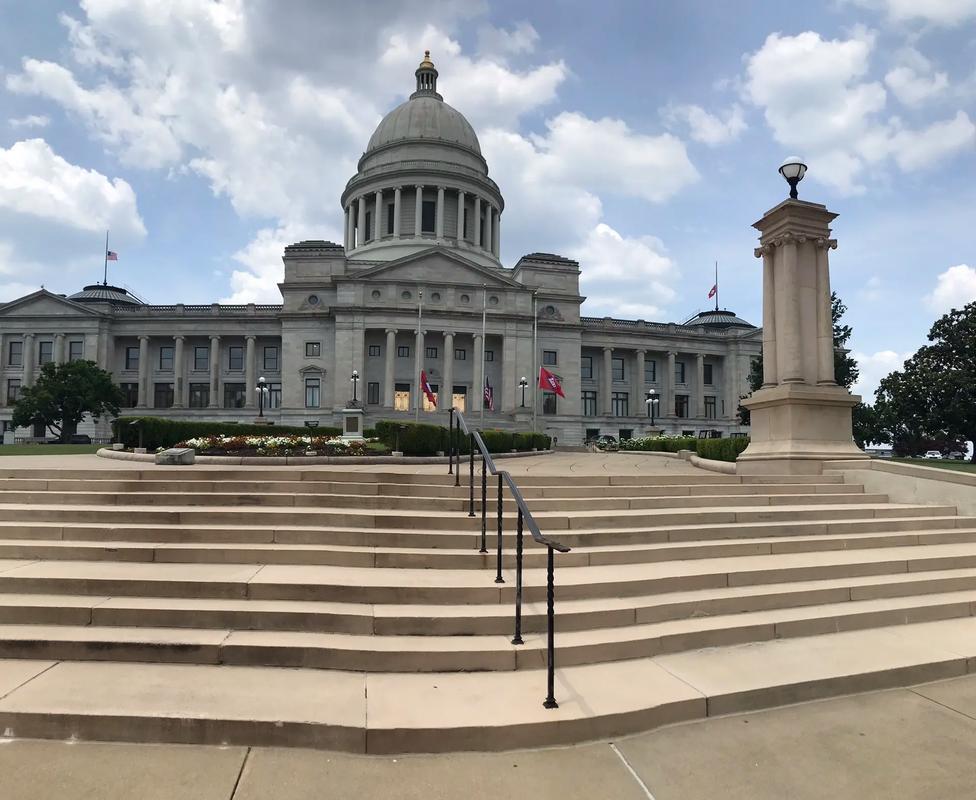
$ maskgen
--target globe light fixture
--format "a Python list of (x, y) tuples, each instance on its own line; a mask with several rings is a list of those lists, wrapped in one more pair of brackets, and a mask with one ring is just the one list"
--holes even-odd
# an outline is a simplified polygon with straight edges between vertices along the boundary
[(358, 382), (360, 380), (360, 376), (357, 370), (354, 369), (350, 379), (353, 385), (353, 397), (352, 404), (354, 408), (358, 403), (358, 396), (357, 392)]
[(790, 186), (790, 196), (793, 200), (798, 198), (797, 185), (803, 178), (807, 169), (807, 165), (803, 163), (799, 157), (793, 156), (789, 156), (781, 165), (778, 170)]
[(258, 385), (254, 388), (258, 396), (259, 408), (259, 418), (263, 418), (263, 412), (266, 400), (269, 396), (269, 390), (266, 384), (266, 380), (262, 375), (258, 380)]
[(524, 408), (525, 406), (525, 392), (528, 385), (527, 377), (523, 376), (519, 381), (519, 385), (521, 389), (521, 407)]

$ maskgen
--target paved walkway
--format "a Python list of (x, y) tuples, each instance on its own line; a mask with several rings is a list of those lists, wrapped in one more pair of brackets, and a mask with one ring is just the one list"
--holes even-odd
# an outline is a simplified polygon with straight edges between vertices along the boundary
[(976, 676), (912, 688), (887, 691), (681, 725), (621, 740), (568, 748), (506, 753), (400, 757), (362, 757), (316, 751), (0, 740), (0, 795), (6, 800), (157, 800), (367, 800), (435, 800), (521, 798), (564, 800), (712, 800), (823, 800), (962, 800), (976, 795)]

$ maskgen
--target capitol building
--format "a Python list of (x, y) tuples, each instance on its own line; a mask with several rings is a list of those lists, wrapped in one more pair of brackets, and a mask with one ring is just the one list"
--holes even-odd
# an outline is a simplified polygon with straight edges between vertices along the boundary
[[(484, 428), (535, 429), (558, 437), (560, 444), (579, 444), (589, 435), (638, 436), (654, 432), (727, 436), (746, 431), (737, 422), (738, 399), (747, 393), (750, 364), (761, 353), (761, 330), (726, 310), (705, 311), (680, 324), (582, 316), (579, 278), (586, 265), (551, 253), (530, 252), (508, 267), (500, 259), (505, 203), (501, 188), (492, 180), (473, 127), (437, 91), (438, 72), (427, 55), (416, 70), (416, 90), (379, 123), (341, 196), (344, 242), (304, 241), (285, 247), (281, 305), (151, 305), (122, 288), (97, 283), (67, 297), (42, 290), (0, 305), (0, 423), (10, 432), (12, 407), (20, 391), (34, 382), (42, 364), (87, 358), (113, 374), (125, 394), (123, 414), (249, 422), (258, 415), (258, 379), (268, 387), (265, 415), (276, 424), (337, 426), (355, 391), (367, 428), (379, 419), (419, 420), (445, 425), (452, 404)], [(540, 366), (559, 377), (565, 398), (536, 389)], [(419, 386), (423, 370), (438, 401), (435, 409)], [(107, 423), (81, 425), (79, 431), (105, 436)], [(651, 389), (655, 397), (653, 425), (645, 401)], [(484, 406), (485, 383), (492, 387), (493, 408)], [(17, 437), (45, 434), (20, 430)]]

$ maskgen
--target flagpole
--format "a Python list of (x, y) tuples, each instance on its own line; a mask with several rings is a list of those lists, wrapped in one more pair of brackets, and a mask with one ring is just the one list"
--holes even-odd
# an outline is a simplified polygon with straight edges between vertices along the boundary
[(481, 388), (480, 420), (483, 426), (485, 405), (485, 389), (487, 385), (485, 356), (486, 350), (486, 319), (487, 297), (487, 285), (483, 283), (483, 303), (482, 326), (482, 340), (481, 357), (480, 361), (482, 370), (481, 376)]
[(537, 430), (537, 416), (538, 396), (539, 370), (537, 365), (538, 351), (537, 342), (538, 334), (537, 291), (533, 291), (533, 352), (532, 361), (534, 378), (533, 397), (533, 405), (532, 424), (534, 434)]
[(103, 285), (107, 285), (107, 266), (108, 254), (109, 232), (110, 231), (106, 230), (106, 236), (104, 254), (103, 279)]
[[(421, 373), (424, 365), (422, 347), (422, 306), (423, 292), (421, 288), (418, 293), (418, 321), (417, 336), (415, 341), (415, 345), (418, 349), (416, 361), (421, 367)], [(421, 396), (423, 392), (423, 388), (420, 384), (421, 380), (421, 374), (416, 374), (418, 386), (416, 397), (415, 421), (419, 422), (420, 407), (422, 403)]]
[(718, 263), (716, 259), (715, 264), (715, 285), (716, 289), (715, 300), (715, 310), (718, 311), (719, 309), (719, 301), (718, 278)]

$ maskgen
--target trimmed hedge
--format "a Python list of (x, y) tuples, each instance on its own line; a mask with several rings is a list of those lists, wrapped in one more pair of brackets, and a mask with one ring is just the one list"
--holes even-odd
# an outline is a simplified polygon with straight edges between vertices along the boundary
[(676, 453), (680, 450), (695, 450), (698, 440), (694, 437), (678, 437), (659, 436), (655, 437), (646, 437), (637, 439), (621, 440), (619, 450), (665, 452)]
[[(143, 446), (150, 450), (162, 447), (170, 447), (189, 438), (214, 435), (240, 436), (251, 435), (275, 435), (334, 436), (342, 435), (341, 429), (332, 427), (320, 427), (312, 428), (292, 426), (243, 424), (211, 421), (188, 421), (151, 417), (123, 417), (113, 421), (113, 434), (115, 442), (122, 442), (128, 447), (139, 446), (140, 426), (142, 430)], [(139, 419), (141, 425), (130, 424)]]
[[(396, 445), (407, 456), (431, 456), (440, 451), (447, 453), (450, 449), (448, 428), (424, 423), (407, 422), (379, 421), (375, 427), (376, 435), (391, 451)], [(504, 453), (512, 450), (527, 451), (537, 448), (542, 450), (549, 449), (552, 440), (549, 436), (537, 433), (515, 433), (497, 430), (485, 430), (479, 432), (490, 453)], [(458, 438), (460, 452), (466, 456), (469, 452), (469, 441), (466, 435), (461, 434)]]
[(705, 439), (697, 440), (695, 449), (698, 456), (705, 459), (729, 462), (735, 462), (738, 455), (745, 450), (750, 441), (748, 437), (732, 437), (717, 439)]

